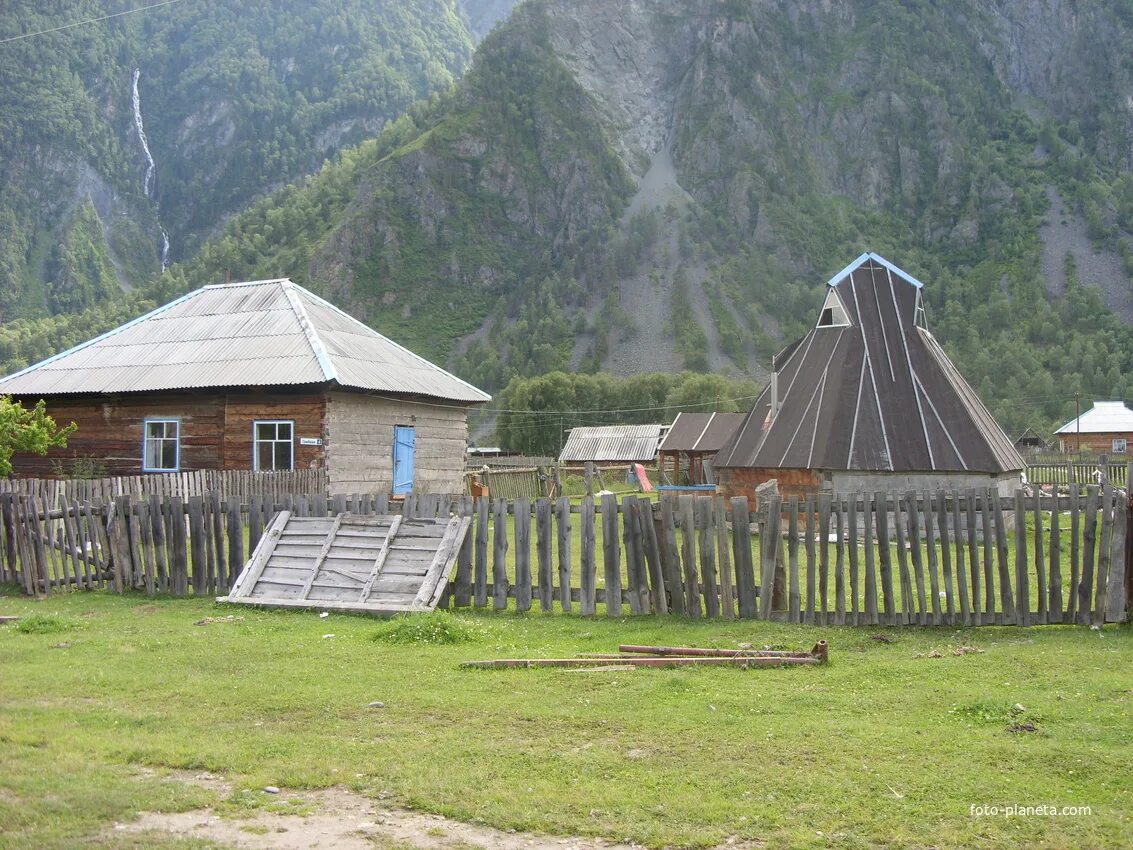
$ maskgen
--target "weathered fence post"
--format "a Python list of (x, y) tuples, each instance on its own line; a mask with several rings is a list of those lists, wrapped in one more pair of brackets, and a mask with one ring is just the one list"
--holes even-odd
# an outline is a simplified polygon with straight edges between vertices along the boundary
[(586, 495), (580, 504), (580, 546), (581, 550), (580, 565), (580, 611), (583, 616), (594, 616), (596, 609), (596, 569), (594, 525), (595, 515), (593, 495)]
[[(897, 621), (893, 579), (892, 554), (890, 550), (888, 495), (884, 492), (878, 492), (875, 496), (875, 503), (878, 555), (885, 616), (885, 624), (896, 625)], [(894, 503), (894, 516), (898, 515), (896, 497)], [(876, 616), (876, 596), (875, 598), (875, 618)]]
[(541, 611), (548, 612), (553, 610), (553, 590), (554, 586), (552, 556), (552, 504), (548, 498), (541, 498), (536, 501), (536, 544), (538, 563), (539, 597)]
[(601, 507), (606, 608), (607, 617), (622, 617), (622, 605), (620, 551), (617, 523), (617, 497), (610, 493), (601, 496)]
[(663, 495), (660, 502), (662, 535), (659, 543), (662, 556), (662, 569), (665, 589), (671, 609), (677, 615), (685, 615), (687, 611), (679, 552), (676, 540), (676, 524), (673, 499), (668, 495)]
[(960, 614), (964, 625), (971, 625), (971, 610), (969, 604), (967, 575), (965, 569), (963, 530), (960, 507), (960, 492), (953, 490), (951, 496), (953, 528), (953, 539), (955, 547), (956, 565), (956, 579), (960, 605)]
[(727, 528), (726, 505), (723, 497), (713, 497), (713, 508), (715, 516), (715, 528), (720, 579), (721, 595), (721, 606), (725, 619), (733, 619), (735, 615), (735, 609), (733, 583), (733, 573)]
[(945, 622), (949, 625), (955, 625), (955, 600), (950, 541), (948, 528), (949, 522), (949, 511), (947, 505), (947, 494), (942, 490), (938, 490), (936, 496), (939, 528), (940, 546), (946, 608)]
[[(1050, 565), (1049, 581), (1048, 617), (1050, 622), (1059, 623), (1063, 621), (1063, 610), (1061, 564), (1061, 542), (1060, 513), (1057, 493), (1053, 500), (1053, 508), (1051, 514), (1049, 552)], [(979, 625), (978, 618), (975, 624)]]
[(571, 526), (569, 497), (561, 496), (556, 503), (556, 520), (558, 543), (559, 589), (560, 604), (563, 611), (570, 612), (572, 604), (571, 599)]
[(801, 618), (800, 609), (800, 591), (798, 537), (798, 497), (792, 494), (788, 499), (787, 513), (788, 517), (788, 560), (788, 622), (799, 622)]
[(508, 580), (506, 562), (506, 553), (508, 549), (507, 521), (508, 515), (508, 506), (505, 499), (496, 499), (493, 506), (493, 515), (494, 519), (493, 530), (493, 606), (497, 611), (507, 608), (508, 588)]
[(744, 496), (732, 497), (733, 537), (733, 560), (735, 565), (738, 601), (739, 605), (739, 617), (751, 619), (757, 616), (755, 581), (751, 547), (750, 521), (747, 501)]
[(482, 608), (487, 606), (487, 586), (488, 564), (487, 551), (489, 526), (488, 521), (489, 506), (488, 497), (482, 496), (476, 498), (475, 506), (476, 514), (474, 594), (474, 607)]
[(1017, 623), (1021, 626), (1028, 626), (1030, 622), (1029, 577), (1029, 562), (1026, 535), (1026, 506), (1023, 492), (1020, 487), (1014, 494), (1016, 574), (1016, 589)]
[(715, 542), (712, 527), (714, 516), (712, 496), (703, 496), (696, 500), (697, 514), (697, 523), (700, 528), (698, 539), (704, 601), (706, 617), (712, 618), (719, 617), (719, 603), (715, 559)]
[(849, 498), (848, 527), (850, 538), (848, 542), (849, 558), (849, 623), (855, 626), (859, 625), (858, 586), (859, 571), (858, 538), (858, 517), (857, 504), (859, 496), (852, 493)]
[(1097, 531), (1097, 520), (1099, 489), (1097, 485), (1088, 485), (1087, 490), (1085, 525), (1083, 532), (1083, 556), (1081, 581), (1077, 589), (1078, 599), (1078, 623), (1088, 625), (1091, 619), (1092, 594), (1095, 566), (1095, 550)]
[(780, 558), (781, 540), (781, 513), (782, 509), (781, 498), (777, 495), (771, 495), (768, 500), (768, 514), (764, 533), (765, 539), (761, 541), (761, 581), (759, 597), (759, 618), (770, 620), (774, 605), (773, 592)]
[(695, 552), (695, 525), (693, 495), (681, 495), (678, 500), (678, 504), (682, 534), (681, 554), (684, 572), (684, 584), (686, 599), (686, 614), (694, 619), (701, 617), (701, 610)]
[(1011, 582), (1008, 558), (1008, 549), (1005, 524), (1002, 507), (1002, 501), (994, 489), (989, 489), (986, 496), (993, 506), (995, 517), (995, 531), (998, 571), (1003, 620), (1003, 624), (1013, 624), (1017, 623), (1016, 611), (1014, 597), (1011, 587)]
[(872, 500), (868, 492), (863, 492), (864, 525), (863, 529), (865, 562), (864, 591), (865, 595), (862, 618), (866, 624), (873, 625), (878, 624), (877, 600), (877, 576), (875, 560), (873, 520), (874, 515)]
[(532, 602), (531, 541), (531, 509), (529, 499), (520, 497), (513, 504), (515, 537), (515, 588), (516, 608), (517, 612), (525, 612), (530, 610)]
[(659, 517), (654, 513), (654, 504), (647, 500), (640, 500), (640, 518), (652, 602), (654, 612), (660, 616), (669, 613), (661, 552), (661, 543), (657, 531)]

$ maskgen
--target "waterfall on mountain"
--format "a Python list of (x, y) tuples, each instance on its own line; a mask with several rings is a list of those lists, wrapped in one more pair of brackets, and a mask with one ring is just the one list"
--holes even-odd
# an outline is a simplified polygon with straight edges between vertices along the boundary
[[(132, 78), (132, 93), (131, 97), (135, 127), (138, 134), (146, 161), (146, 169), (143, 180), (143, 190), (146, 197), (152, 199), (152, 192), (156, 170), (156, 164), (149, 147), (143, 124), (139, 87), (140, 69), (135, 67)], [(162, 239), (161, 252), (161, 265), (163, 273), (168, 267), (169, 261), (169, 243), (168, 234), (159, 222), (159, 227)]]

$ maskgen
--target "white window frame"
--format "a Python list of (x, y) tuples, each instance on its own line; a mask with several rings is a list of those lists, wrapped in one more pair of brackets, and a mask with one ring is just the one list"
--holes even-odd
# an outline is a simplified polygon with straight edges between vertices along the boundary
[[(815, 328), (833, 328), (850, 327), (850, 322), (847, 311), (835, 287), (830, 287), (819, 313), (819, 318)], [(831, 316), (831, 320), (824, 323), (823, 319), (829, 309)]]
[(1112, 453), (1119, 454), (1126, 454), (1128, 447), (1126, 438), (1114, 438), (1112, 441)]
[[(148, 473), (180, 472), (180, 450), (181, 420), (177, 417), (146, 417), (143, 421), (142, 460), (142, 471)], [(173, 467), (155, 466), (150, 466), (147, 462), (150, 439), (149, 428), (151, 424), (162, 424), (167, 426), (172, 423), (175, 427), (175, 432), (172, 438), (174, 446), (174, 463)], [(162, 443), (172, 439), (167, 435), (152, 438)]]
[[(270, 419), (268, 420), (254, 420), (252, 424), (252, 435), (253, 453), (252, 462), (254, 471), (261, 472), (293, 471), (295, 467), (295, 425), (294, 420), (284, 419)], [(284, 469), (261, 469), (259, 461), (259, 448), (261, 444), (281, 444), (286, 442), (290, 448), (290, 464)], [(282, 440), (278, 438), (267, 440), (261, 440), (258, 433), (260, 425), (287, 425), (290, 429), (291, 435), (289, 440)], [(272, 454), (274, 465), (274, 448)]]

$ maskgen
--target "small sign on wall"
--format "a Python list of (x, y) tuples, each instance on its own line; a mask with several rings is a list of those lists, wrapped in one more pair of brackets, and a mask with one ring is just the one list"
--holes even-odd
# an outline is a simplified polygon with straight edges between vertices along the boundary
[(301, 437), (299, 441), (301, 446), (323, 446), (323, 438), (305, 437)]

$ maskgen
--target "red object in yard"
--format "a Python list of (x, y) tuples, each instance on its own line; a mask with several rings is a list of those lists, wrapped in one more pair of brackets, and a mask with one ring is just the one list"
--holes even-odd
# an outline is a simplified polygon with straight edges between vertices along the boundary
[(646, 493), (653, 492), (654, 488), (647, 476), (644, 466), (639, 463), (633, 464), (636, 477), (641, 491)]

